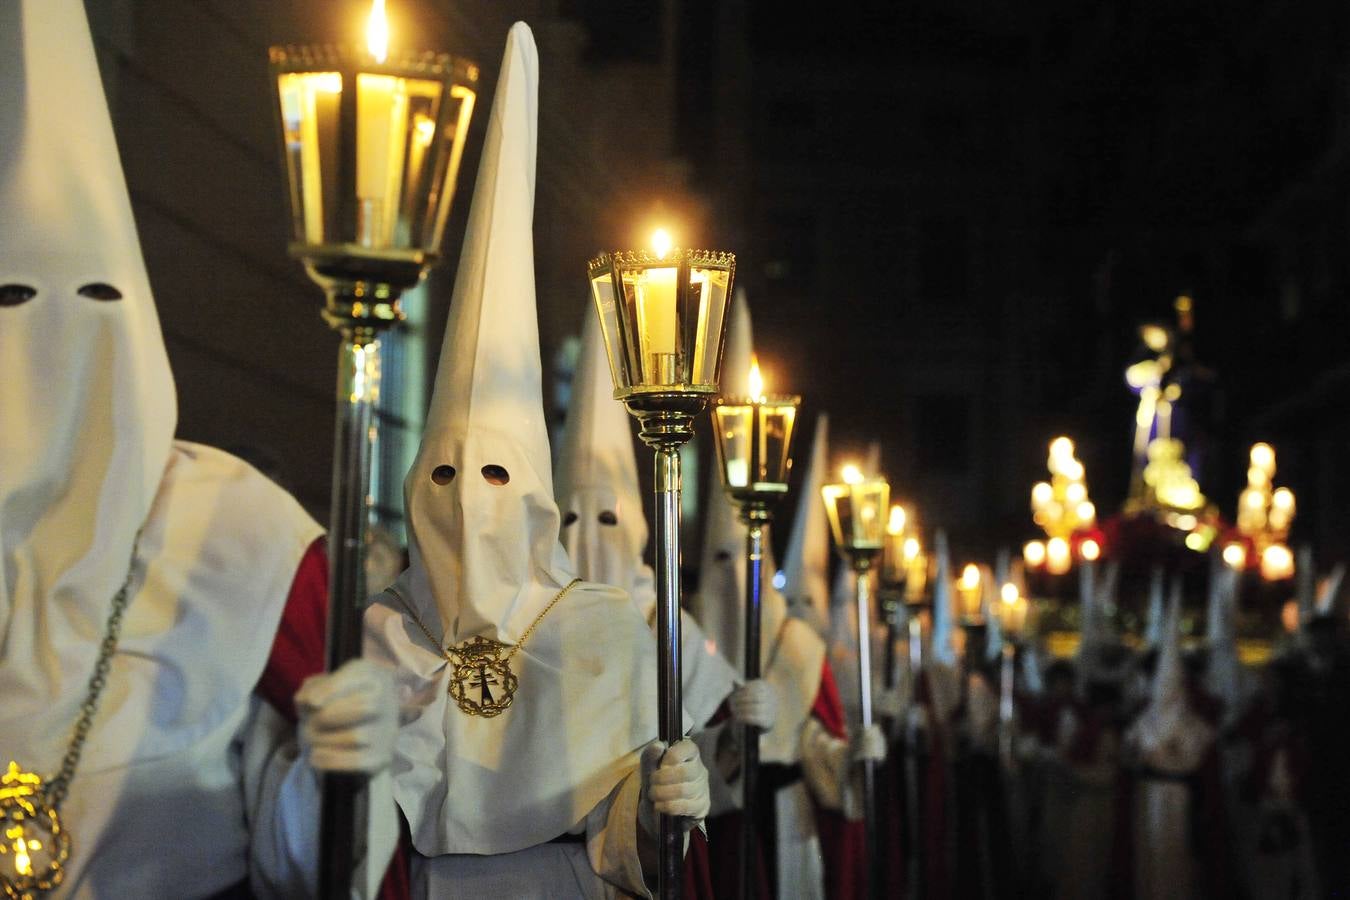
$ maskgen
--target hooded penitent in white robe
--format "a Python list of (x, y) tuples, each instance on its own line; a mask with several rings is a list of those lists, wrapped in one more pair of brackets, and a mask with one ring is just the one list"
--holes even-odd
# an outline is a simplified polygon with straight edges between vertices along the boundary
[(1135, 896), (1147, 900), (1158, 898), (1189, 898), (1201, 895), (1201, 875), (1193, 849), (1191, 819), (1198, 814), (1192, 801), (1196, 794), (1188, 780), (1195, 778), (1211, 749), (1215, 738), (1214, 728), (1192, 709), (1188, 701), (1180, 645), (1181, 592), (1179, 583), (1174, 586), (1169, 602), (1167, 622), (1149, 703), (1127, 734), (1125, 739), (1141, 770), (1134, 796), (1134, 864)]
[[(776, 859), (765, 861), (774, 866), (781, 897), (823, 897), (824, 875), (812, 802), (833, 810), (846, 808), (858, 814), (860, 806), (841, 765), (848, 744), (830, 734), (811, 713), (821, 691), (826, 655), (825, 641), (803, 620), (788, 614), (788, 602), (765, 578), (761, 599), (761, 677), (774, 688), (778, 703), (776, 725), (760, 737), (761, 764), (802, 765), (804, 778), (778, 791), (774, 797)], [(743, 671), (744, 651), (746, 526), (740, 521), (736, 509), (716, 484), (711, 489), (704, 526), (704, 541), (698, 594), (694, 599), (695, 614), (710, 637), (739, 671)], [(723, 389), (727, 395), (747, 395), (752, 342), (749, 307), (741, 296), (733, 308), (724, 350)], [(713, 774), (713, 799), (728, 792)], [(800, 572), (784, 571), (788, 581), (800, 580)], [(733, 795), (739, 792), (739, 783), (729, 787)]]
[(782, 592), (788, 604), (789, 614), (804, 620), (823, 637), (828, 633), (830, 597), (829, 573), (830, 543), (828, 519), (824, 505), (820, 500), (821, 490), (830, 480), (828, 469), (828, 414), (822, 412), (817, 417), (808, 465), (802, 481), (786, 552), (783, 571), (785, 578)]
[[(629, 415), (621, 402), (615, 400), (599, 322), (588, 300), (579, 359), (559, 464), (557, 496), (562, 515), (562, 541), (580, 578), (627, 590), (645, 619), (654, 627), (657, 596), (653, 570), (642, 560), (649, 534), (642, 504)], [(706, 637), (693, 617), (682, 611), (682, 701), (696, 728), (705, 726), (739, 682), (736, 672)]]
[[(529, 28), (517, 22), (507, 39), (424, 437), (404, 487), (411, 542), (411, 568), (366, 612), (366, 653), (393, 666), (400, 691), (401, 721), (393, 771), (395, 797), (407, 820), (416, 856), (413, 866), (413, 896), (542, 897), (647, 894), (637, 850), (640, 749), (657, 736), (655, 642), (644, 620), (622, 589), (580, 581), (544, 614), (576, 577), (561, 544), (542, 401), (531, 235), (535, 177), (538, 73), (536, 49)], [(449, 695), (454, 673), (444, 651), (478, 637), (516, 648), (509, 666), (517, 681), (511, 705), (491, 719), (468, 713)], [(482, 684), (465, 689), (475, 701), (487, 698)]]
[(11, 0), (0, 8), (0, 372), (0, 614), (0, 757), (48, 779), (59, 769), (100, 651), (113, 598), (131, 573), (122, 631), (84, 750), (60, 813), (72, 842), (59, 897), (195, 897), (211, 895), (247, 879), (261, 895), (301, 896), (312, 885), (315, 779), (297, 759), (291, 727), (253, 694), (299, 565), (321, 530), (289, 496), (246, 464), (215, 449), (175, 440), (175, 393), (81, 0)]

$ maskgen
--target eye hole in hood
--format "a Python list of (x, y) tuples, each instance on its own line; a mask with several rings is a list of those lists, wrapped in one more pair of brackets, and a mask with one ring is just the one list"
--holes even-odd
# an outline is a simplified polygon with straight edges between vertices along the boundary
[(619, 523), (615, 512), (608, 510), (604, 510), (598, 514), (597, 519), (601, 525), (610, 526), (615, 526)]
[(578, 514), (574, 511), (568, 511), (565, 515), (562, 525), (565, 527), (569, 526), (577, 522), (579, 518)]
[(123, 295), (117, 288), (109, 284), (100, 282), (94, 282), (82, 286), (77, 290), (81, 296), (100, 301), (114, 301), (122, 299)]
[(489, 464), (482, 467), (481, 472), (485, 480), (492, 484), (500, 486), (508, 483), (510, 479), (508, 471), (502, 466), (493, 464)]
[(0, 284), (0, 307), (10, 307), (20, 305), (34, 298), (37, 293), (36, 289), (27, 285), (10, 283), (8, 284)]
[(431, 477), (434, 483), (444, 486), (450, 483), (456, 475), (456, 471), (453, 466), (445, 465), (440, 465), (433, 470)]

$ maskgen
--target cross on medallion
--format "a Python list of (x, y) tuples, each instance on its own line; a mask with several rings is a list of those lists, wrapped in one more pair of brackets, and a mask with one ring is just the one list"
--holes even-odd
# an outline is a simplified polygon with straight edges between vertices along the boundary
[(490, 685), (499, 684), (499, 679), (489, 669), (486, 664), (479, 664), (476, 686), (480, 693), (480, 704), (487, 705), (494, 703), (494, 698), (490, 689)]

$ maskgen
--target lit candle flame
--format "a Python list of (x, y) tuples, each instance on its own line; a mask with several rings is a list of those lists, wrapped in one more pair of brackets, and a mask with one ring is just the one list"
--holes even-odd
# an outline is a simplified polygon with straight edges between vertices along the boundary
[(367, 47), (373, 58), (380, 63), (384, 63), (387, 58), (389, 31), (384, 0), (373, 0), (372, 7), (367, 26)]
[(1083, 541), (1080, 547), (1080, 553), (1083, 559), (1090, 562), (1099, 559), (1101, 551), (1100, 546), (1096, 540), (1090, 538)]
[(979, 587), (980, 579), (980, 572), (978, 566), (970, 562), (964, 567), (960, 581), (961, 588), (967, 590), (973, 590)]
[(1075, 450), (1074, 444), (1071, 438), (1064, 436), (1059, 436), (1050, 443), (1049, 449), (1051, 457), (1057, 460), (1062, 460), (1067, 461), (1073, 459)]
[(864, 480), (862, 472), (857, 465), (849, 463), (842, 467), (841, 473), (841, 477), (846, 484), (853, 485), (860, 484)]
[(1268, 475), (1273, 473), (1275, 466), (1275, 452), (1269, 443), (1260, 442), (1252, 446), (1250, 453), (1250, 460), (1252, 466), (1261, 470)]
[(1244, 568), (1246, 559), (1246, 552), (1244, 546), (1238, 543), (1229, 543), (1224, 548), (1222, 552), (1223, 561), (1231, 568), (1236, 570), (1240, 570)]
[(1041, 541), (1030, 541), (1024, 547), (1023, 554), (1025, 562), (1034, 568), (1041, 566), (1045, 562), (1047, 549), (1045, 543)]
[(748, 377), (749, 392), (752, 400), (761, 400), (764, 396), (764, 384), (760, 368), (757, 359), (757, 355), (752, 353), (751, 360), (751, 364)]
[(659, 228), (652, 235), (651, 242), (654, 252), (658, 259), (664, 259), (671, 249), (673, 245), (672, 239), (669, 233), (664, 229)]
[(903, 547), (903, 555), (906, 562), (912, 562), (918, 558), (921, 548), (919, 540), (913, 536), (905, 540)]
[(1010, 582), (1002, 584), (1001, 593), (1001, 598), (1004, 603), (1010, 605), (1016, 604), (1020, 598), (1020, 594), (1016, 584)]
[(892, 535), (899, 535), (904, 532), (906, 521), (906, 513), (903, 507), (899, 505), (893, 505), (890, 510), (887, 528), (888, 533)]

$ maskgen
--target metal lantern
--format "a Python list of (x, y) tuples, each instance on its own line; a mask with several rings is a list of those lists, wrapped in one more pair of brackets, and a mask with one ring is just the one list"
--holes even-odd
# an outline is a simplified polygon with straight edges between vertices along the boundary
[[(657, 252), (619, 251), (602, 254), (587, 266), (617, 398), (639, 422), (640, 438), (654, 450), (658, 660), (659, 737), (669, 744), (683, 737), (679, 602), (680, 448), (692, 438), (694, 420), (719, 390), (722, 353), (735, 268), (735, 256), (728, 252), (672, 250), (664, 240), (656, 240)], [(665, 900), (682, 898), (683, 838), (677, 825), (662, 815), (659, 832), (659, 896)]]
[[(383, 58), (337, 45), (272, 47), (269, 54), (276, 87), (277, 124), (288, 181), (291, 228), (290, 254), (302, 260), (310, 277), (338, 298), (375, 306), (394, 306), (401, 291), (416, 285), (438, 257), (476, 97), (478, 65), (446, 54), (410, 53)], [(357, 296), (342, 296), (364, 285), (368, 288)], [(398, 318), (396, 312), (386, 311), (383, 317)]]
[[(388, 38), (378, 3), (368, 52), (330, 45), (272, 47), (270, 52), (279, 145), (286, 173), (291, 227), (289, 250), (326, 294), (325, 320), (341, 335), (329, 543), (330, 601), (326, 657), (329, 671), (360, 655), (362, 615), (366, 599), (363, 559), (379, 371), (379, 334), (404, 318), (398, 303), (403, 291), (416, 285), (438, 258), (476, 95), (477, 65), (438, 53), (388, 54), (378, 38)], [(330, 772), (324, 776), (320, 828), (320, 896), (348, 896), (355, 857), (358, 800), (365, 784), (361, 776)]]
[[(861, 723), (864, 730), (873, 724), (871, 692), (871, 643), (869, 583), (871, 571), (881, 554), (885, 543), (890, 487), (884, 478), (864, 478), (854, 466), (845, 468), (844, 483), (825, 485), (822, 491), (835, 545), (854, 570), (856, 590)], [(866, 851), (864, 896), (872, 896), (877, 883), (875, 868), (878, 857), (874, 761), (865, 759), (863, 773), (864, 813), (866, 833)]]
[[(801, 397), (784, 395), (765, 395), (757, 363), (753, 363), (749, 379), (750, 397), (721, 397), (713, 409), (717, 453), (723, 489), (747, 526), (746, 553), (746, 579), (745, 680), (750, 681), (761, 677), (761, 607), (764, 530), (771, 520), (775, 506), (788, 492), (791, 463), (791, 442)], [(759, 754), (759, 729), (746, 725), (742, 737), (742, 788), (740, 898), (752, 897), (757, 863), (757, 809)]]

